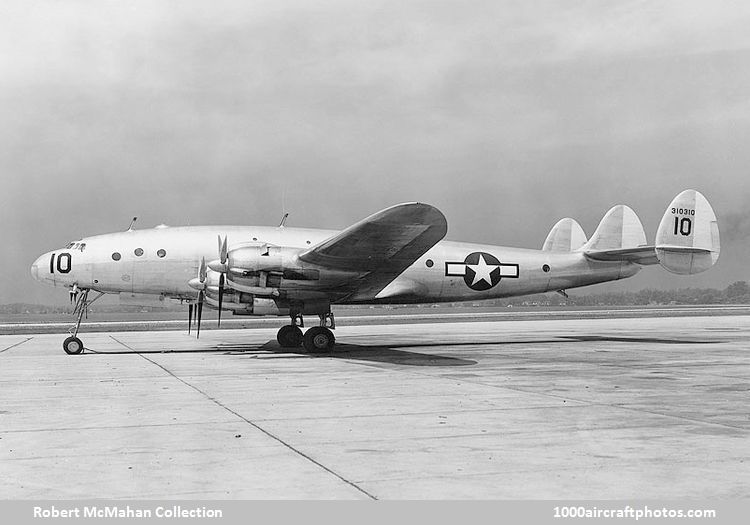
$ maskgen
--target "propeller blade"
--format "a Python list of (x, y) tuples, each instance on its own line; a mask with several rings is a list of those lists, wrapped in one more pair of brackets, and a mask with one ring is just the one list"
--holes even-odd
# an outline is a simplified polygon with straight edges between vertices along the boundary
[(203, 304), (204, 296), (204, 292), (200, 290), (198, 299), (197, 310), (197, 338), (199, 338), (202, 315)]
[(225, 276), (222, 272), (219, 277), (218, 296), (218, 322), (217, 326), (220, 326), (222, 308), (223, 300), (224, 288), (225, 280)]
[(192, 303), (190, 303), (188, 312), (189, 312), (189, 317), (188, 334), (192, 333), (191, 332), (192, 321), (193, 315), (193, 309), (194, 307)]
[(222, 242), (220, 244), (220, 260), (222, 264), (226, 264), (228, 258), (227, 245), (227, 237), (226, 234)]
[(199, 271), (199, 276), (201, 283), (205, 282), (207, 274), (206, 266), (205, 257), (202, 257), (201, 263)]

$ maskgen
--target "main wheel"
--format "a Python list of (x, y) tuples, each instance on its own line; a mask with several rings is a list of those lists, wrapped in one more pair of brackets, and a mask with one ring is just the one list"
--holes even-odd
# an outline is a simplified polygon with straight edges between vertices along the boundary
[(82, 341), (76, 337), (71, 336), (65, 339), (63, 343), (63, 348), (66, 353), (70, 355), (76, 355), (82, 353), (84, 347)]
[(329, 350), (333, 348), (335, 343), (335, 337), (332, 331), (325, 327), (317, 326), (309, 329), (304, 335), (303, 344), (305, 349), (310, 352), (317, 352)]
[(302, 330), (298, 326), (292, 325), (285, 325), (277, 332), (277, 340), (280, 346), (284, 348), (297, 348), (302, 344), (303, 338)]

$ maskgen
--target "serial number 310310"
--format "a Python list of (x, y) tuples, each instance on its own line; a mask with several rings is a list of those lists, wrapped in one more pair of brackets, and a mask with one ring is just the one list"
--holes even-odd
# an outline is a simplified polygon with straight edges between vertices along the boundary
[(678, 208), (672, 207), (671, 209), (671, 213), (677, 215), (695, 216), (695, 210), (691, 209), (683, 208)]

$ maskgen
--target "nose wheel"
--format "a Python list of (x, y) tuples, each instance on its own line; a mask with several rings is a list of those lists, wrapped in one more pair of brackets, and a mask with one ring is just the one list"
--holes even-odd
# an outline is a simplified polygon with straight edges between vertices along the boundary
[(63, 348), (66, 353), (70, 355), (76, 355), (82, 353), (84, 347), (82, 342), (78, 337), (72, 336), (65, 339), (63, 343)]

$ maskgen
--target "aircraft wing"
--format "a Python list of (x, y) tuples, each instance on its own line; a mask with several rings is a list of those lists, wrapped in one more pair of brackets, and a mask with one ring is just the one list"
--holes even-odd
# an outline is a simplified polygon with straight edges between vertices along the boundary
[(406, 203), (393, 206), (372, 215), (347, 228), (335, 236), (307, 250), (299, 255), (299, 260), (332, 270), (356, 272), (361, 274), (359, 282), (355, 284), (355, 295), (373, 295), (381, 290), (445, 236), (447, 232), (447, 222), (443, 214), (435, 207), (420, 203)]

